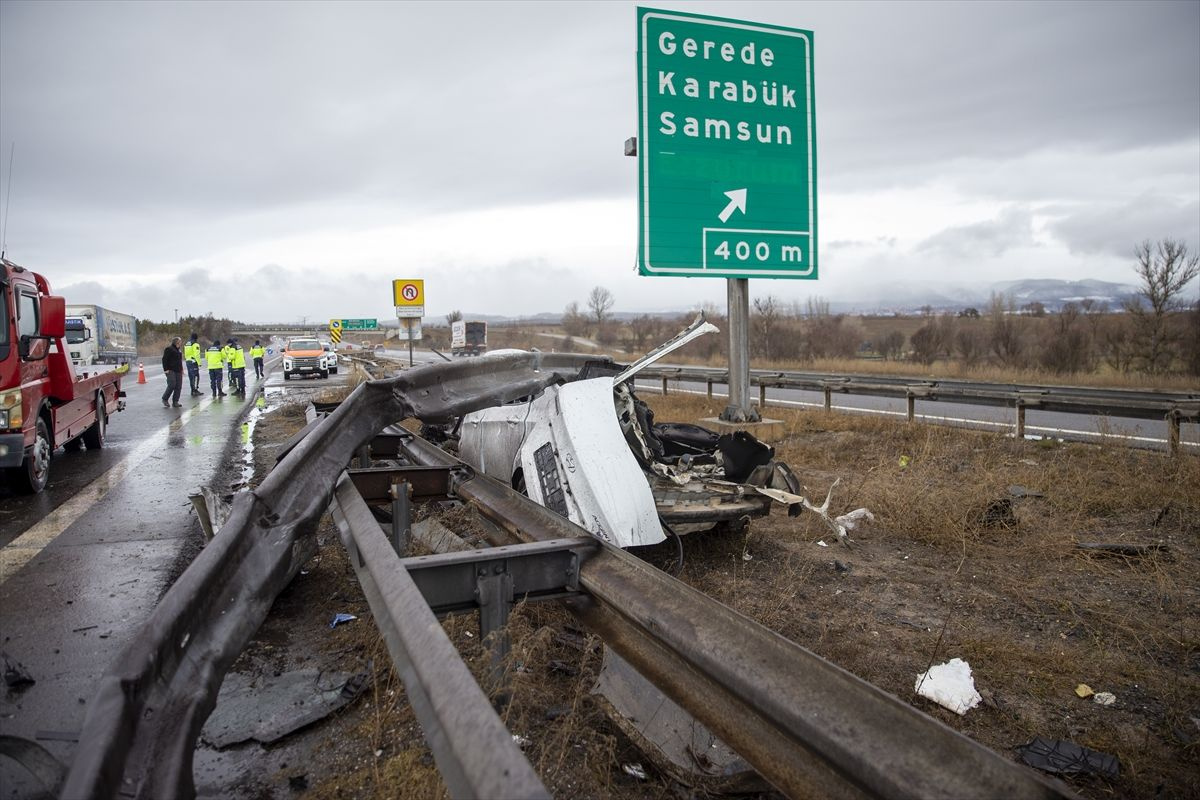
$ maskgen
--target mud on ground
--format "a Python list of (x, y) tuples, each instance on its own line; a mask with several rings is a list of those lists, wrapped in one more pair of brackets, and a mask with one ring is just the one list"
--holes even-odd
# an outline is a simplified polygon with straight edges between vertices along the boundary
[[(1106, 446), (1019, 443), (991, 434), (810, 411), (771, 410), (787, 424), (778, 450), (818, 501), (837, 477), (831, 508), (839, 514), (864, 505), (877, 516), (846, 548), (812, 515), (789, 518), (778, 510), (740, 534), (695, 534), (685, 537), (686, 561), (680, 578), (1009, 757), (1035, 735), (1069, 740), (1119, 756), (1123, 773), (1113, 782), (1077, 777), (1071, 784), (1086, 797), (1190, 797), (1200, 770), (1200, 650), (1197, 646), (1200, 461)], [(368, 688), (356, 703), (272, 746), (242, 745), (198, 760), (198, 774), (223, 794), (245, 797), (442, 797), (444, 788), (331, 523), (322, 524), (320, 554), (284, 593), (234, 670), (259, 674), (308, 667), (368, 673)], [(502, 715), (547, 785), (557, 797), (688, 797), (690, 792), (657, 773), (602, 713), (588, 693), (599, 664), (599, 641), (572, 627), (570, 615), (551, 605), (521, 607), (513, 614), (513, 696)], [(913, 694), (917, 673), (955, 656), (969, 661), (985, 703), (961, 717)], [(273, 465), (274, 449), (304, 423), (300, 407), (268, 413), (256, 425), (254, 458), (258, 480)], [(460, 615), (443, 623), (477, 677), (487, 685), (490, 664), (473, 615)], [(696, 421), (720, 411), (702, 398), (645, 396), (661, 420)], [(1096, 556), (1074, 548), (1079, 541), (1163, 544), (1166, 549), (1138, 558)], [(1079, 682), (1118, 696), (1109, 708), (1074, 695)], [(474, 522), (460, 509), (441, 520), (462, 531)], [(328, 622), (335, 612), (354, 613), (359, 619), (331, 630)], [(622, 767), (638, 762), (648, 774), (644, 781), (631, 776)], [(674, 547), (644, 554), (667, 563)]]

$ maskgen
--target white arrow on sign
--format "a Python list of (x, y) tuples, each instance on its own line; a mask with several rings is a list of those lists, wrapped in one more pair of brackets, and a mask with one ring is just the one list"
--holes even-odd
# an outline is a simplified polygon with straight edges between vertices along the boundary
[(722, 223), (726, 223), (735, 210), (739, 210), (744, 214), (746, 213), (747, 189), (742, 189), (732, 190), (724, 193), (731, 200), (720, 213), (719, 218)]

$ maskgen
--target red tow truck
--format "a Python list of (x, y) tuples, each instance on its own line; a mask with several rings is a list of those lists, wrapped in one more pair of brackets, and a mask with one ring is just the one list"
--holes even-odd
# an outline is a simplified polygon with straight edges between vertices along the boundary
[(120, 383), (128, 368), (77, 377), (63, 342), (65, 331), (65, 298), (53, 295), (45, 277), (0, 257), (0, 473), (6, 483), (25, 493), (40, 493), (48, 481), (52, 453), (60, 446), (67, 450), (103, 448), (108, 417), (126, 407)]

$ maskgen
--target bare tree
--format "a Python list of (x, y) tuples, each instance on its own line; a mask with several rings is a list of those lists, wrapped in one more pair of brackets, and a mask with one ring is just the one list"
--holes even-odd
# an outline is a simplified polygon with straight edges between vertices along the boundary
[(463, 320), (463, 314), (458, 310), (453, 310), (444, 316), (448, 325), (451, 325), (455, 322)]
[(609, 316), (609, 311), (615, 302), (612, 293), (604, 287), (596, 286), (591, 291), (588, 298), (588, 308), (597, 327), (602, 327)]
[(646, 349), (647, 342), (655, 338), (658, 328), (658, 319), (645, 313), (630, 320), (628, 326), (629, 333), (628, 344), (631, 350), (640, 352)]
[(1133, 324), (1133, 351), (1138, 364), (1148, 372), (1155, 373), (1169, 371), (1174, 359), (1179, 335), (1171, 328), (1169, 315), (1181, 306), (1180, 296), (1188, 284), (1200, 274), (1200, 255), (1189, 256), (1184, 242), (1167, 238), (1161, 240), (1153, 247), (1148, 239), (1135, 248), (1136, 265), (1135, 270), (1142, 284), (1138, 299), (1130, 301), (1125, 305)]
[(585, 336), (587, 332), (587, 317), (580, 311), (578, 303), (573, 301), (565, 307), (561, 323), (565, 333), (570, 337), (576, 337)]
[(1025, 345), (1018, 319), (1014, 316), (1015, 304), (1011, 297), (1002, 294), (992, 293), (989, 305), (989, 311), (991, 334), (990, 341), (991, 349), (1001, 364), (1012, 367), (1019, 366), (1025, 349)]
[(1041, 353), (1041, 364), (1057, 373), (1074, 373), (1084, 371), (1091, 366), (1091, 345), (1086, 328), (1081, 320), (1079, 307), (1072, 303), (1067, 303), (1050, 325), (1050, 335), (1045, 338), (1045, 344)]
[(754, 299), (753, 303), (754, 313), (751, 320), (753, 335), (752, 343), (755, 353), (768, 359), (774, 359), (777, 355), (776, 341), (779, 331), (781, 312), (779, 302), (772, 296), (768, 296)]
[(955, 333), (953, 348), (955, 353), (963, 365), (967, 367), (975, 366), (986, 353), (986, 344), (982, 334), (976, 327), (962, 327)]
[(905, 336), (903, 332), (899, 330), (894, 330), (880, 338), (877, 344), (877, 350), (883, 356), (885, 360), (898, 360), (903, 351), (905, 340)]

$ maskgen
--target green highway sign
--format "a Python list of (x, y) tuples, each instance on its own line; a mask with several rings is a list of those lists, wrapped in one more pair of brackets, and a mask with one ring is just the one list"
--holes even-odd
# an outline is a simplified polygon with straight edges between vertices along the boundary
[(815, 120), (813, 89), (813, 35), (809, 31), (679, 12), (638, 8), (639, 102), (639, 229), (638, 268), (641, 275), (817, 279), (817, 218)]
[(376, 319), (341, 319), (341, 326), (342, 330), (376, 330), (378, 326)]

